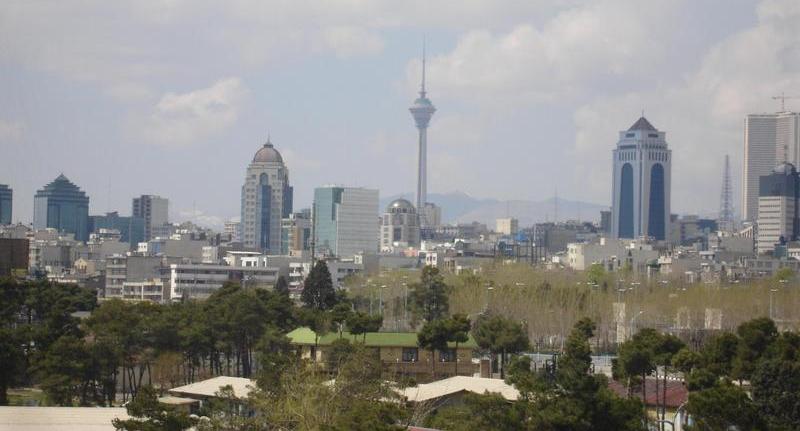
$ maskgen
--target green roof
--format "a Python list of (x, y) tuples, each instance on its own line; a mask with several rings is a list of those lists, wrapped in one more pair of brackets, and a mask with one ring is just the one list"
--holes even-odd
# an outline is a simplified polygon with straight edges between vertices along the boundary
[[(372, 347), (417, 347), (417, 333), (411, 332), (367, 332), (365, 345)], [(315, 345), (315, 333), (309, 327), (302, 327), (294, 330), (286, 335), (291, 340), (292, 344), (307, 345)], [(325, 346), (329, 345), (334, 341), (339, 338), (339, 333), (334, 331), (326, 334), (320, 337), (317, 344), (321, 346)], [(350, 340), (355, 340), (359, 341), (364, 340), (363, 335), (353, 335), (346, 331), (344, 331), (341, 337)], [(472, 348), (477, 348), (477, 345), (470, 334), (468, 341), (459, 344), (459, 347)], [(456, 343), (450, 341), (449, 347), (454, 348)]]

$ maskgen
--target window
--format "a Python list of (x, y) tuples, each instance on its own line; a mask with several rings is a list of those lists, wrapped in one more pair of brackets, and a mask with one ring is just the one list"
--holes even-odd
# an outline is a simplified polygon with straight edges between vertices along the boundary
[(402, 355), (402, 361), (405, 362), (416, 362), (419, 360), (418, 353), (418, 348), (403, 348)]
[(445, 362), (455, 362), (457, 357), (455, 349), (446, 349), (440, 351), (439, 354), (440, 361)]

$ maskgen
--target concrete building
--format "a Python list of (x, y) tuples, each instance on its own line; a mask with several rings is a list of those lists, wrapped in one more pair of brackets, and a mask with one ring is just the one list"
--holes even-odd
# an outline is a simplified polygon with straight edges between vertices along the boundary
[(503, 235), (507, 235), (511, 236), (516, 235), (519, 229), (519, 224), (518, 219), (514, 218), (507, 217), (505, 218), (500, 218), (496, 219), (496, 232)]
[(169, 203), (168, 199), (153, 195), (142, 195), (132, 200), (132, 217), (140, 218), (144, 220), (144, 241), (148, 241), (163, 234), (163, 226), (169, 223)]
[(349, 258), (360, 252), (372, 253), (378, 253), (379, 223), (378, 211), (379, 199), (379, 190), (361, 188), (330, 186), (315, 188), (314, 201), (314, 229), (316, 252), (323, 255)]
[(381, 242), (380, 240), (381, 251), (390, 252), (396, 249), (414, 248), (418, 248), (420, 244), (420, 218), (414, 206), (407, 199), (396, 199), (387, 206), (384, 213), (381, 218)]
[(140, 283), (155, 279), (160, 280), (164, 278), (162, 258), (158, 257), (131, 255), (116, 255), (106, 258), (105, 287), (105, 291), (103, 295), (106, 298), (124, 298), (124, 287), (125, 283)]
[(224, 228), (223, 232), (228, 238), (230, 242), (241, 242), (241, 222), (237, 221), (228, 221), (224, 223)]
[(282, 220), (281, 234), (281, 254), (285, 255), (300, 256), (310, 249), (312, 222), (309, 215), (302, 213), (291, 213), (289, 217)]
[(96, 216), (89, 216), (89, 234), (98, 232), (102, 229), (114, 229), (119, 231), (121, 235), (120, 242), (129, 243), (133, 248), (140, 242), (145, 241), (145, 219), (138, 217), (119, 216), (118, 212), (109, 212), (104, 215)]
[(35, 229), (53, 228), (60, 232), (72, 233), (78, 241), (88, 241), (88, 219), (89, 197), (78, 187), (61, 173), (57, 178), (36, 193), (34, 199), (34, 210), (33, 225)]
[(151, 279), (146, 281), (136, 282), (124, 282), (122, 286), (122, 299), (134, 301), (149, 301), (161, 303), (169, 299), (165, 294), (164, 283), (161, 279)]
[(797, 167), (800, 162), (800, 113), (790, 112), (781, 112), (777, 113), (751, 114), (745, 117), (743, 176), (743, 194), (742, 215), (744, 220), (755, 221), (758, 215), (759, 179), (763, 176), (769, 175), (777, 164), (783, 162), (791, 163)]
[(255, 153), (252, 162), (248, 165), (245, 179), (241, 193), (241, 240), (246, 248), (262, 251), (272, 254), (280, 254), (281, 246), (281, 221), (292, 213), (293, 197), (293, 190), (289, 183), (289, 173), (280, 154), (268, 139), (267, 143)]
[(279, 274), (279, 268), (251, 267), (234, 267), (223, 265), (181, 264), (171, 264), (169, 268), (169, 291), (171, 300), (180, 300), (181, 298), (206, 299), (214, 292), (220, 288), (227, 282), (236, 282), (247, 288), (256, 287), (270, 287), (274, 286)]
[(10, 225), (12, 222), (12, 214), (13, 194), (13, 190), (5, 184), (0, 184), (0, 225)]
[(796, 240), (800, 229), (800, 214), (798, 214), (798, 202), (800, 198), (800, 177), (794, 166), (788, 163), (781, 163), (770, 175), (760, 176), (759, 181), (758, 216), (757, 223), (757, 252), (761, 254), (773, 250), (775, 245)]
[(599, 240), (587, 243), (573, 243), (568, 245), (566, 265), (570, 268), (576, 270), (587, 270), (594, 264), (601, 264), (606, 271), (615, 271), (627, 267), (638, 273), (645, 273), (648, 263), (655, 261), (659, 258), (660, 252), (649, 243), (637, 240), (632, 240), (605, 238), (600, 238)]
[(617, 147), (613, 152), (612, 238), (635, 238), (646, 236), (659, 240), (669, 239), (671, 165), (671, 152), (668, 148), (665, 138), (665, 132), (659, 131), (649, 123), (647, 119), (641, 117), (626, 131), (621, 131)]

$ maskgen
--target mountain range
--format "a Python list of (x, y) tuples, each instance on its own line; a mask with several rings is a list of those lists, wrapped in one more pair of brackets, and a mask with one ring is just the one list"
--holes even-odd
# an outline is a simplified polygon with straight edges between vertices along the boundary
[[(491, 227), (495, 224), (495, 219), (510, 216), (518, 219), (521, 226), (528, 226), (538, 222), (553, 221), (556, 216), (556, 198), (550, 198), (542, 201), (520, 200), (512, 200), (506, 201), (490, 198), (475, 198), (463, 192), (457, 191), (446, 193), (430, 193), (427, 200), (436, 204), (442, 208), (442, 223), (469, 223), (475, 221), (486, 224)], [(557, 219), (561, 221), (567, 220), (600, 221), (600, 210), (607, 210), (608, 206), (584, 202), (557, 198)], [(404, 198), (413, 202), (413, 194), (409, 193), (385, 197), (380, 200), (381, 212), (392, 201), (399, 198)]]

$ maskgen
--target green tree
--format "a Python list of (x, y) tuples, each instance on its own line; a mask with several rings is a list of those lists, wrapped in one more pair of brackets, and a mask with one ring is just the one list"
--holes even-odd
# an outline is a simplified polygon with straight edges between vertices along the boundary
[(521, 324), (500, 316), (480, 317), (472, 330), (472, 334), (479, 347), (489, 352), (493, 363), (496, 356), (500, 354), (500, 365), (501, 377), (505, 376), (506, 355), (518, 353), (529, 348), (529, 340), (522, 325)]
[(126, 420), (114, 419), (112, 423), (116, 430), (123, 431), (181, 431), (186, 430), (192, 427), (194, 423), (187, 414), (173, 409), (169, 406), (163, 405), (158, 402), (156, 390), (149, 386), (143, 386), (130, 403), (126, 406), (128, 414), (132, 418)]
[(643, 431), (644, 427), (641, 419), (643, 414), (642, 404), (638, 400), (618, 398), (609, 388), (605, 376), (591, 374), (591, 352), (588, 340), (594, 335), (594, 323), (587, 319), (582, 319), (575, 326), (567, 338), (563, 355), (557, 361), (556, 372), (552, 374), (548, 371), (532, 372), (527, 358), (520, 358), (514, 361), (510, 369), (507, 381), (514, 384), (521, 393), (520, 407), (525, 411), (524, 421), (519, 425), (519, 429), (536, 430), (573, 430), (577, 431), (602, 430), (631, 430)]
[(40, 379), (42, 389), (50, 401), (61, 406), (72, 406), (77, 398), (80, 405), (87, 405), (88, 390), (88, 384), (86, 380), (89, 355), (83, 340), (70, 335), (64, 335), (53, 343), (36, 366)]
[(444, 279), (437, 268), (432, 266), (425, 266), (422, 271), (420, 282), (413, 285), (409, 297), (411, 303), (412, 313), (415, 318), (420, 318), (428, 322), (445, 317), (449, 311), (448, 286), (445, 284)]
[(0, 326), (0, 365), (0, 396), (0, 406), (8, 405), (9, 402), (7, 393), (8, 389), (20, 381), (25, 372), (25, 357), (23, 349), (24, 342), (18, 330), (7, 328)]
[(436, 360), (435, 355), (435, 351), (442, 351), (448, 347), (448, 342), (451, 338), (451, 329), (446, 320), (434, 320), (426, 322), (417, 334), (417, 342), (419, 347), (430, 351), (431, 365), (431, 375), (434, 380), (436, 376), (435, 367)]
[[(458, 353), (459, 344), (469, 341), (469, 335), (471, 328), (471, 323), (467, 315), (458, 313), (446, 320), (449, 327), (450, 336), (449, 341), (454, 343), (456, 354)], [(456, 358), (455, 367), (455, 374), (458, 375), (458, 358)]]
[(770, 429), (779, 430), (795, 429), (800, 423), (800, 362), (793, 360), (776, 359), (762, 360), (756, 367), (751, 379), (753, 400), (759, 412), (770, 425)]
[(336, 304), (337, 296), (334, 288), (329, 270), (324, 260), (318, 260), (305, 280), (303, 290), (301, 294), (301, 299), (306, 307), (323, 311), (329, 310)]
[(737, 351), (733, 363), (733, 368), (731, 371), (731, 377), (740, 380), (749, 380), (754, 370), (757, 363), (766, 352), (770, 346), (777, 338), (778, 334), (777, 329), (773, 321), (768, 318), (757, 318), (741, 324), (737, 329), (737, 333), (739, 340)]
[(274, 291), (282, 295), (289, 296), (289, 287), (288, 283), (286, 279), (282, 274), (278, 278), (274, 287)]
[(604, 268), (602, 264), (595, 263), (590, 266), (586, 273), (587, 281), (592, 284), (598, 285), (604, 281), (606, 273)]
[(336, 304), (331, 311), (331, 320), (335, 325), (336, 323), (340, 339), (348, 321), (354, 313), (352, 308), (352, 304), (345, 302), (341, 302)]
[(708, 389), (690, 393), (686, 412), (694, 419), (694, 424), (690, 429), (698, 431), (708, 431), (729, 430), (733, 429), (757, 431), (766, 429), (755, 404), (750, 399), (744, 391), (728, 382), (724, 382)]

